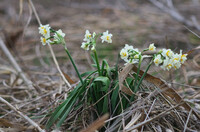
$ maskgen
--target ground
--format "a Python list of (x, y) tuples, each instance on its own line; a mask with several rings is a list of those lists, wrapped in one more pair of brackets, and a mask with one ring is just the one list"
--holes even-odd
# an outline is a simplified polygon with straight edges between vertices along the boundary
[[(113, 44), (98, 44), (98, 51), (101, 59), (105, 58), (109, 61), (110, 65), (114, 65), (117, 60), (117, 56), (119, 52), (125, 44), (131, 44), (140, 49), (144, 49), (151, 43), (155, 43), (157, 49), (168, 47), (177, 52), (181, 49), (185, 53), (198, 46), (200, 42), (200, 39), (184, 27), (184, 24), (178, 22), (168, 14), (159, 9), (149, 2), (144, 0), (140, 1), (138, 0), (134, 1), (128, 0), (122, 2), (114, 1), (110, 1), (74, 0), (55, 1), (53, 0), (35, 0), (33, 2), (42, 24), (49, 24), (55, 29), (62, 29), (66, 34), (67, 47), (72, 55), (81, 73), (91, 69), (91, 61), (88, 59), (89, 53), (80, 48), (82, 42), (84, 37), (85, 30), (89, 30), (93, 32), (103, 32), (107, 30), (113, 34)], [(7, 99), (11, 103), (19, 107), (26, 103), (29, 105), (22, 107), (22, 111), (30, 116), (43, 115), (40, 113), (46, 113), (49, 108), (54, 108), (57, 101), (57, 97), (61, 94), (60, 92), (65, 90), (60, 83), (61, 79), (53, 62), (48, 46), (42, 46), (40, 42), (40, 36), (38, 32), (38, 24), (35, 15), (30, 11), (28, 2), (23, 0), (23, 9), (20, 14), (20, 1), (6, 0), (1, 0), (0, 9), (0, 24), (1, 38), (5, 38), (5, 42), (19, 64), (27, 75), (35, 84), (35, 86), (41, 90), (40, 96), (44, 95), (44, 98), (39, 98), (36, 93), (28, 89), (22, 84), (22, 80), (18, 79), (16, 72), (12, 67), (4, 53), (0, 50), (0, 66), (1, 70), (0, 73), (0, 96)], [(154, 66), (149, 72), (169, 82), (173, 82), (178, 92), (183, 96), (189, 96), (198, 92), (200, 87), (199, 72), (199, 50), (195, 50), (192, 54), (188, 56), (188, 61), (179, 71), (163, 72)], [(189, 19), (192, 15), (196, 16), (197, 20), (200, 20), (200, 5), (198, 1), (181, 0), (177, 0), (174, 5), (180, 13)], [(62, 71), (68, 75), (76, 82), (78, 79), (74, 70), (62, 46), (60, 45), (53, 45), (52, 47), (55, 53)], [(18, 115), (13, 113), (5, 115), (10, 110), (3, 104), (1, 104), (2, 108), (0, 111), (1, 119), (13, 123), (21, 124), (20, 129), (29, 126), (25, 120), (21, 119)], [(199, 34), (198, 30), (188, 27), (194, 32)], [(123, 67), (124, 62), (120, 59), (120, 67)], [(45, 120), (37, 120), (39, 123), (44, 124)], [(33, 93), (30, 100), (28, 100), (28, 94)], [(30, 102), (36, 99), (37, 101), (33, 104)], [(200, 99), (199, 95), (194, 99)], [(14, 121), (12, 121), (12, 115), (14, 115)], [(186, 88), (184, 92), (182, 85)], [(42, 105), (40, 101), (44, 101)], [(59, 92), (55, 89), (60, 89)], [(34, 107), (30, 105), (31, 103)]]

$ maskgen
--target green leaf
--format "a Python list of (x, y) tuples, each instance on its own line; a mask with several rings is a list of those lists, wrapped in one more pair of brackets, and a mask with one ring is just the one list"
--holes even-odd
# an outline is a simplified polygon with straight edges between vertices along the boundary
[(100, 90), (102, 91), (106, 91), (107, 92), (110, 82), (109, 78), (107, 77), (100, 76), (98, 77), (93, 81), (97, 82), (101, 82), (102, 84), (102, 86)]
[(82, 77), (83, 77), (96, 72), (97, 71), (87, 71), (89, 72), (82, 73), (81, 76)]
[(116, 107), (117, 101), (119, 97), (118, 96), (119, 92), (119, 88), (118, 81), (115, 85), (116, 88), (114, 89), (111, 96), (111, 100), (112, 104), (111, 103), (112, 107), (112, 111), (114, 111), (115, 107)]
[(61, 117), (61, 118), (57, 124), (56, 127), (59, 128), (62, 124), (71, 110), (72, 110), (72, 108), (77, 100), (78, 100), (78, 98), (80, 94), (80, 92), (78, 92), (76, 96), (75, 95), (74, 100), (73, 98), (69, 104), (69, 106), (66, 106), (64, 112), (64, 113)]
[(75, 98), (81, 89), (82, 87), (80, 86), (83, 86), (79, 84), (70, 94), (66, 100), (59, 106), (58, 106), (48, 121), (46, 125), (46, 127), (48, 130), (59, 117), (60, 119), (60, 117), (63, 113), (63, 112), (70, 102), (73, 102), (73, 100), (77, 100), (77, 98)]
[(108, 97), (106, 96), (104, 97), (103, 108), (103, 114), (107, 113), (108, 111)]
[(97, 64), (92, 64), (91, 63), (92, 67), (97, 68)]
[(94, 63), (95, 65), (96, 63), (96, 62), (95, 58), (93, 54), (91, 54), (91, 57)]

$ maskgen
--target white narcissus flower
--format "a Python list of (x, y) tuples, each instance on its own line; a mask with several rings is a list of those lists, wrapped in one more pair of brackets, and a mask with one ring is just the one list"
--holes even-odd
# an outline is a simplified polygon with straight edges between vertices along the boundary
[(176, 53), (176, 55), (175, 53), (172, 59), (172, 63), (174, 68), (177, 69), (181, 67), (181, 63), (180, 62), (181, 56), (180, 55)]
[(125, 62), (129, 63), (134, 64), (139, 62), (140, 61), (138, 60), (143, 58), (143, 56), (141, 56), (141, 52), (137, 49), (134, 49), (133, 46), (129, 46), (128, 44), (125, 44), (125, 47), (121, 50), (120, 54), (122, 59), (124, 59)]
[(84, 42), (83, 42), (81, 46), (81, 48), (86, 49), (84, 50), (89, 50), (89, 44)]
[(45, 25), (39, 25), (41, 26), (37, 29), (39, 29), (39, 33), (43, 35), (45, 38), (49, 38), (50, 36), (50, 30), (51, 26), (50, 28), (49, 24)]
[(164, 57), (169, 57), (170, 58), (174, 55), (173, 51), (170, 50), (172, 49), (163, 49), (162, 54)]
[(42, 37), (40, 38), (43, 45), (49, 44), (51, 41), (52, 40), (48, 40), (44, 37)]
[(171, 59), (167, 58), (164, 60), (164, 61), (162, 66), (160, 67), (164, 70), (168, 70), (168, 71), (172, 68), (173, 64)]
[(134, 57), (134, 59), (139, 59), (139, 55), (137, 53)]
[(155, 65), (157, 66), (163, 62), (163, 61), (160, 54), (156, 56), (154, 60)]
[(180, 56), (181, 56), (180, 60), (182, 64), (187, 60), (187, 54), (182, 54), (182, 50), (180, 50)]
[[(84, 41), (89, 42), (92, 36), (90, 32), (88, 31), (90, 30), (86, 30), (85, 34), (85, 38), (83, 39)], [(94, 34), (93, 33), (93, 35), (94, 35)]]
[(93, 33), (93, 38), (97, 37), (96, 36), (96, 33), (94, 31)]
[(128, 57), (128, 53), (127, 49), (123, 48), (120, 52), (120, 55), (122, 59), (127, 59)]
[(151, 51), (155, 51), (156, 50), (156, 46), (155, 48), (154, 43), (153, 43), (149, 45), (149, 50)]
[(104, 31), (102, 37), (101, 35), (102, 43), (104, 42), (104, 41), (108, 43), (112, 43), (112, 39), (110, 38), (112, 38), (112, 34), (110, 33), (109, 35), (108, 31), (108, 29), (105, 33)]
[(174, 62), (173, 60), (173, 65), (174, 69), (178, 69), (182, 66), (181, 65), (180, 61), (175, 60)]
[(92, 51), (95, 50), (95, 46), (93, 45), (91, 49)]
[(124, 48), (128, 50), (134, 50), (133, 46), (130, 46), (127, 44), (126, 43)]
[(57, 32), (56, 30), (56, 34), (55, 32), (54, 37), (55, 39), (59, 39), (58, 33), (61, 37), (65, 38), (63, 37), (65, 37), (65, 32), (64, 34), (60, 28)]

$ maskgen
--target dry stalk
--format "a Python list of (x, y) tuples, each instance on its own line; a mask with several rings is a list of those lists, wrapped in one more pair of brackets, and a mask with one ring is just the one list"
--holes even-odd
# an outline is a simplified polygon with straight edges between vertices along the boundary
[(184, 103), (182, 102), (178, 104), (163, 112), (152, 118), (138, 124), (126, 130), (129, 131), (130, 131), (138, 128), (153, 121), (154, 120), (155, 120), (162, 116), (166, 114), (170, 111), (178, 107)]
[(197, 22), (196, 17), (192, 16), (191, 19), (190, 21), (190, 19), (186, 19), (184, 16), (180, 14), (174, 6), (172, 0), (168, 0), (164, 1), (168, 4), (166, 5), (165, 6), (164, 2), (161, 2), (164, 0), (149, 0), (149, 1), (161, 10), (162, 10), (170, 15), (176, 20), (190, 27), (194, 27), (195, 28), (199, 31), (200, 31), (200, 24)]
[[(57, 68), (57, 69), (59, 72), (63, 80), (67, 85), (70, 89), (71, 87), (71, 86), (69, 82), (67, 81), (60, 68), (58, 64), (57, 60), (55, 56), (55, 54), (50, 44), (48, 44), (51, 54), (53, 58), (55, 64)], [(39, 25), (41, 25), (41, 22), (37, 12), (33, 3), (32, 0), (29, 0), (29, 4), (31, 5), (32, 9), (37, 20)]]
[(13, 110), (26, 120), (32, 125), (36, 128), (38, 129), (36, 130), (39, 130), (41, 132), (45, 132), (45, 130), (41, 129), (39, 125), (28, 117), (28, 116), (25, 115), (12, 105), (1, 97), (0, 96), (0, 101), (4, 103)]
[(184, 127), (184, 131), (182, 132), (186, 132), (187, 128), (187, 125), (189, 121), (192, 111), (192, 109), (191, 109), (188, 116), (187, 120)]
[(16, 70), (19, 75), (24, 81), (27, 86), (31, 89), (33, 89), (32, 83), (26, 76), (23, 72), (22, 70), (12, 55), (5, 45), (5, 44), (0, 36), (0, 46), (3, 51), (8, 58), (11, 63)]

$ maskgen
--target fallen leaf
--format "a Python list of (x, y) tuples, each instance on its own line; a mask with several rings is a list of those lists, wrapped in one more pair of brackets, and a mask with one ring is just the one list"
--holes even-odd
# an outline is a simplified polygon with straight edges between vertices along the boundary
[(95, 121), (85, 129), (80, 131), (81, 132), (95, 132), (95, 131), (103, 126), (105, 122), (105, 120), (107, 120), (109, 116), (109, 114), (106, 114), (104, 115)]

